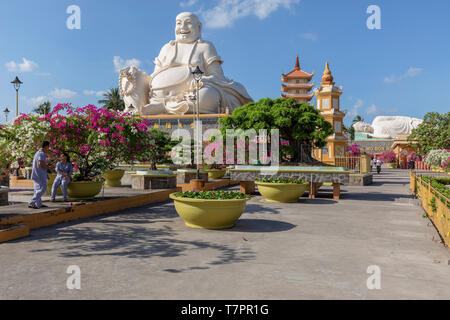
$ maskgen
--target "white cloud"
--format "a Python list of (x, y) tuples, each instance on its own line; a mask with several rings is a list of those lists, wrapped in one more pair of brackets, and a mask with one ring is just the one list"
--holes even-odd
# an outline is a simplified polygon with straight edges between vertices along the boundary
[(10, 72), (32, 72), (39, 69), (39, 65), (35, 62), (32, 61), (25, 58), (23, 58), (21, 63), (17, 63), (13, 61), (7, 62), (5, 65), (6, 69)]
[(407, 78), (412, 78), (417, 76), (421, 74), (423, 70), (422, 68), (412, 67), (410, 68), (403, 74), (399, 76), (397, 76), (393, 75), (384, 79), (384, 82), (388, 83), (392, 83), (401, 81)]
[(358, 99), (354, 105), (353, 106), (351, 110), (346, 113), (346, 117), (350, 120), (353, 120), (356, 116), (360, 114), (359, 109), (364, 105), (364, 101), (362, 99)]
[(94, 95), (100, 97), (102, 97), (105, 93), (105, 91), (101, 91), (89, 90), (84, 90), (83, 93), (85, 95), (91, 96)]
[(122, 69), (129, 66), (134, 66), (139, 67), (141, 63), (141, 61), (135, 58), (129, 59), (130, 60), (125, 60), (119, 56), (114, 56), (113, 60), (115, 72), (119, 73), (121, 69)]
[(298, 4), (301, 0), (219, 0), (219, 4), (211, 9), (200, 12), (206, 23), (206, 27), (213, 28), (231, 27), (235, 21), (235, 20), (249, 16), (254, 15), (262, 20), (268, 17), (273, 12), (277, 10), (281, 6), (289, 10), (292, 4)]
[(76, 96), (77, 94), (77, 93), (68, 89), (60, 89), (56, 88), (50, 92), (49, 95), (51, 97), (58, 100), (63, 99), (70, 99)]
[(366, 111), (367, 114), (370, 115), (375, 115), (392, 114), (396, 114), (398, 113), (398, 109), (397, 108), (387, 109), (386, 110), (379, 107), (374, 104), (372, 104)]
[(372, 115), (378, 114), (382, 113), (382, 110), (374, 104), (372, 104), (366, 111), (367, 114)]
[(311, 33), (303, 33), (299, 36), (302, 38), (306, 40), (314, 41), (314, 42), (318, 40), (318, 35), (315, 33), (313, 32), (309, 32)]
[(30, 106), (36, 107), (45, 102), (49, 100), (50, 99), (46, 96), (41, 96), (33, 98), (28, 98), (24, 96), (20, 98), (22, 99), (21, 100), (25, 101), (26, 104)]
[(180, 7), (189, 7), (193, 6), (198, 3), (198, 0), (189, 0), (185, 2), (181, 2), (180, 5)]
[(49, 102), (54, 103), (62, 102), (62, 101), (58, 101), (59, 100), (65, 100), (67, 101), (63, 101), (63, 102), (69, 102), (67, 100), (74, 97), (78, 94), (77, 93), (71, 90), (65, 89), (60, 89), (56, 88), (50, 92), (46, 95), (39, 96), (37, 97), (27, 98), (26, 96), (22, 96), (21, 99), (23, 101), (29, 106), (36, 107), (41, 104), (47, 101), (51, 101)]

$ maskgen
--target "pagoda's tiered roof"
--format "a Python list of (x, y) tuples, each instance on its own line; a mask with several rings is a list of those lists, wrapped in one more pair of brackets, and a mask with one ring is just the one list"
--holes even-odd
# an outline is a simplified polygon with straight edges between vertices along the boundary
[(307, 99), (311, 100), (314, 96), (314, 93), (308, 94), (286, 94), (282, 93), (282, 97), (285, 98), (303, 99)]
[(284, 92), (284, 89), (306, 89), (311, 90), (313, 88), (315, 84), (288, 84), (282, 83), (282, 87)]
[(314, 73), (308, 73), (300, 69), (299, 57), (297, 55), (296, 64), (294, 70), (290, 72), (287, 74), (282, 74), (282, 78), (285, 83), (287, 80), (298, 79), (305, 79), (309, 81), (311, 80), (314, 75)]

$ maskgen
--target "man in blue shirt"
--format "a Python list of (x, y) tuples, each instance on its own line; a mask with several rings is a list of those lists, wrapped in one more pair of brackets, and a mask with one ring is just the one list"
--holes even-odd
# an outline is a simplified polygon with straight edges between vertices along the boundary
[(34, 183), (34, 195), (29, 204), (29, 208), (38, 209), (48, 206), (42, 205), (42, 197), (45, 193), (47, 188), (47, 170), (50, 170), (50, 168), (47, 164), (47, 156), (46, 154), (49, 150), (50, 143), (48, 141), (44, 141), (41, 146), (41, 148), (35, 155), (33, 160), (32, 173), (31, 178)]
[(73, 173), (73, 167), (70, 161), (70, 157), (66, 154), (64, 154), (61, 161), (56, 164), (55, 170), (58, 176), (56, 177), (52, 187), (51, 201), (55, 203), (56, 192), (60, 184), (62, 189), (64, 198), (64, 202), (68, 202), (67, 193), (67, 187), (71, 180), (71, 176)]

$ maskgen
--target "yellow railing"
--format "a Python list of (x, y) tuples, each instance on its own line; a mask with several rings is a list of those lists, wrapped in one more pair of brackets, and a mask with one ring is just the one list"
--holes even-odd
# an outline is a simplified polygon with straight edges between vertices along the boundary
[(363, 174), (372, 172), (371, 171), (370, 163), (372, 159), (368, 156), (363, 154), (364, 155), (362, 155), (358, 157), (336, 157), (335, 160), (335, 166), (340, 167), (344, 167), (348, 170), (353, 172), (357, 172)]
[(350, 171), (353, 171), (360, 172), (361, 162), (361, 158), (359, 157), (336, 157), (335, 160), (335, 166), (340, 167), (344, 167)]
[(423, 208), (430, 219), (434, 224), (447, 246), (450, 246), (450, 200), (436, 189), (432, 187), (431, 182), (424, 181), (421, 176), (418, 176), (411, 170), (411, 190), (421, 199)]

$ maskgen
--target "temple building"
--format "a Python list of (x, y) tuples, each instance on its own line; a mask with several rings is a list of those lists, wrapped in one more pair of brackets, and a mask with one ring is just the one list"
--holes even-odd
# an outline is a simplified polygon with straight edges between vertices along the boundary
[(293, 98), (299, 103), (308, 103), (314, 98), (314, 93), (310, 93), (314, 85), (310, 83), (315, 73), (310, 74), (300, 69), (299, 57), (297, 56), (296, 62), (294, 70), (287, 74), (282, 74), (282, 97), (287, 98)]
[(342, 94), (342, 89), (335, 86), (335, 83), (329, 67), (329, 63), (327, 62), (320, 87), (315, 90), (315, 94), (317, 98), (317, 107), (326, 120), (332, 124), (334, 130), (334, 134), (327, 138), (327, 145), (323, 149), (314, 149), (314, 157), (320, 161), (332, 165), (338, 165), (336, 158), (341, 158), (346, 156), (346, 148), (348, 143), (348, 139), (344, 134), (343, 121), (345, 116), (344, 112), (340, 111), (340, 97)]

